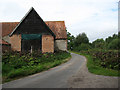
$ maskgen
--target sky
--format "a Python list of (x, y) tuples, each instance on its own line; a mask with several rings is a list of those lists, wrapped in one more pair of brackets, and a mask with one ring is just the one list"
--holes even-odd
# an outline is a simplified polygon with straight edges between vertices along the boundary
[(118, 31), (118, 1), (120, 0), (0, 0), (0, 22), (19, 22), (25, 15), (29, 10), (32, 6), (37, 11), (41, 18), (45, 21), (65, 21), (65, 24), (68, 32), (75, 36), (79, 34), (80, 33), (86, 33), (90, 41), (91, 42), (99, 38), (99, 39), (102, 38), (104, 39), (108, 37), (108, 36), (112, 36), (115, 32), (115, 35)]

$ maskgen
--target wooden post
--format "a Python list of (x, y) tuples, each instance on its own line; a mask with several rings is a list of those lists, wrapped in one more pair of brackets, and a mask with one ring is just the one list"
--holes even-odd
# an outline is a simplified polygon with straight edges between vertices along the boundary
[(33, 50), (32, 49), (32, 44), (31, 47), (31, 54)]

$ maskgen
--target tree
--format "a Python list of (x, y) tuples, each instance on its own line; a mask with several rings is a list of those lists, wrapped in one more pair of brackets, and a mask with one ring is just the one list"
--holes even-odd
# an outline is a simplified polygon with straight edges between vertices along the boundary
[(76, 51), (87, 50), (91, 49), (91, 46), (88, 44), (83, 43), (81, 44), (77, 47), (76, 46), (74, 50)]
[(86, 34), (84, 33), (77, 35), (76, 39), (75, 37), (75, 43), (74, 41), (75, 47), (76, 47), (82, 44), (83, 43), (88, 44), (89, 42), (89, 40)]
[(68, 50), (72, 50), (74, 45), (74, 41), (75, 37), (72, 35), (70, 34), (72, 33), (67, 32), (67, 39), (68, 37), (67, 43), (68, 45), (67, 46)]
[(103, 49), (105, 45), (105, 40), (104, 42), (103, 38), (99, 39), (98, 39), (92, 42), (93, 49), (94, 48), (96, 48)]
[(118, 39), (113, 39), (108, 45), (108, 49), (117, 49), (115, 50), (120, 49), (120, 39), (116, 38)]

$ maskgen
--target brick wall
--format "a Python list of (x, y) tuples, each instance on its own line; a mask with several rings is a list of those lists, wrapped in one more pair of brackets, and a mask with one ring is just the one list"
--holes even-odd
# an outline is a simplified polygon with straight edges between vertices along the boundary
[(54, 50), (54, 37), (50, 35), (42, 35), (42, 53), (48, 52), (52, 52), (53, 54)]
[(18, 35), (13, 35), (10, 37), (11, 49), (15, 51), (21, 51), (21, 35), (20, 34)]

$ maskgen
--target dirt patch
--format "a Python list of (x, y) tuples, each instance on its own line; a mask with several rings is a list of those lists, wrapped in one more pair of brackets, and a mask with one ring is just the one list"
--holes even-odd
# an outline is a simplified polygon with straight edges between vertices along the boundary
[(68, 82), (70, 87), (73, 88), (118, 88), (118, 77), (106, 76), (100, 75), (96, 75), (89, 72), (86, 66), (86, 58), (85, 61), (80, 69), (78, 73), (77, 73), (73, 76), (70, 78), (69, 78)]

